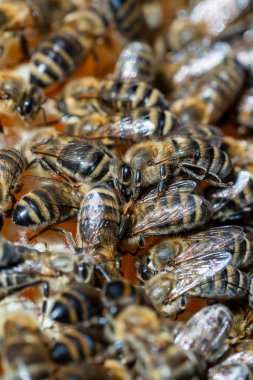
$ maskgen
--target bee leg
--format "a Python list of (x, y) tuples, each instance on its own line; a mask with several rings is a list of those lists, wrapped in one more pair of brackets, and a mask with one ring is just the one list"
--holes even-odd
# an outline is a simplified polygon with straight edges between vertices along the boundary
[(125, 214), (123, 215), (122, 215), (119, 228), (119, 232), (118, 235), (119, 239), (122, 239), (127, 229), (129, 224), (130, 218), (129, 214)]
[(42, 311), (42, 319), (41, 323), (43, 326), (43, 324), (47, 310), (48, 299), (50, 294), (50, 286), (48, 281), (44, 281), (43, 284), (43, 294)]
[(159, 197), (164, 193), (165, 189), (165, 187), (167, 175), (166, 165), (164, 164), (162, 164), (159, 169), (160, 177), (157, 188), (158, 196)]
[(187, 168), (185, 165), (183, 165), (180, 167), (182, 171), (190, 177), (200, 180), (204, 180), (206, 176), (207, 172), (207, 170), (198, 166), (187, 164)]
[(135, 201), (138, 197), (140, 192), (140, 188), (142, 179), (142, 175), (140, 170), (136, 170), (134, 178), (134, 187), (133, 198)]
[(51, 228), (51, 230), (56, 232), (64, 236), (69, 246), (73, 251), (75, 254), (78, 251), (76, 242), (75, 241), (71, 232), (63, 229), (57, 228)]

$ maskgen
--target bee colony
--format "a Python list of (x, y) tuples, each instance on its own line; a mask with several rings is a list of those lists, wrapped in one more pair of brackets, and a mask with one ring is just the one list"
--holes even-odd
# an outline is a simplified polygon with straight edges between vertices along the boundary
[(253, 379), (253, 66), (253, 0), (193, 0), (187, 1), (137, 0), (0, 0), (0, 199), (0, 378), (6, 380), (226, 380)]

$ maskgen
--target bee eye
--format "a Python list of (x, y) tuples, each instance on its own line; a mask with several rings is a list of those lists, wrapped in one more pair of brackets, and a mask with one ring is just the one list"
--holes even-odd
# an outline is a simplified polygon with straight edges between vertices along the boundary
[(121, 170), (121, 174), (124, 182), (127, 182), (131, 177), (131, 170), (129, 166), (125, 164), (123, 164)]

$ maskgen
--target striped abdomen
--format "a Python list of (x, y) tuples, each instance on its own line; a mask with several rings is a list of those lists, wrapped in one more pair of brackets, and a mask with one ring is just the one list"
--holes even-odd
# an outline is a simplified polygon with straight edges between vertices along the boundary
[(101, 82), (100, 90), (98, 94), (98, 97), (101, 101), (106, 106), (110, 108), (115, 112), (120, 112), (127, 111), (142, 107), (148, 108), (155, 107), (159, 107), (163, 109), (168, 109), (169, 104), (165, 97), (159, 90), (144, 82), (130, 82), (122, 80), (105, 80)]
[(136, 218), (136, 222), (132, 229), (131, 234), (135, 235), (142, 232), (146, 235), (157, 235), (174, 234), (189, 231), (206, 223), (212, 217), (212, 208), (210, 203), (203, 198), (199, 197), (199, 196), (182, 192), (182, 193), (171, 194), (166, 197), (162, 197), (155, 202), (146, 204), (136, 204), (133, 212)]
[(244, 298), (248, 296), (250, 287), (250, 279), (248, 274), (242, 272), (234, 266), (228, 265), (224, 270), (214, 276), (207, 279), (200, 285), (190, 292), (192, 295), (197, 296), (203, 298), (211, 299), (220, 298)]
[(0, 208), (5, 209), (5, 203), (7, 199), (9, 193), (14, 187), (16, 182), (19, 178), (24, 170), (26, 166), (26, 162), (24, 157), (22, 153), (14, 148), (0, 149), (0, 180), (1, 184), (0, 191)]
[[(96, 257), (99, 263), (109, 260), (113, 260), (115, 257), (115, 249), (118, 238), (120, 219), (119, 207), (118, 200), (114, 191), (115, 190), (111, 188), (106, 184), (102, 184), (92, 188), (86, 195), (83, 200), (81, 206), (78, 219), (78, 233), (79, 245), (87, 249)], [(111, 262), (111, 266), (115, 267), (115, 262)]]
[(33, 64), (31, 71), (30, 82), (44, 88), (64, 79), (75, 71), (81, 64), (83, 62), (92, 46), (92, 41), (88, 36), (87, 41), (87, 46), (83, 46), (83, 41), (75, 30), (69, 27), (65, 27), (60, 30), (47, 41), (42, 42), (39, 46), (37, 50), (33, 55), (32, 60)]
[(127, 38), (133, 40), (139, 37), (143, 33), (145, 26), (144, 20), (141, 7), (138, 1), (132, 0), (109, 0), (109, 5), (113, 14), (115, 22), (118, 28), (123, 35)]
[(94, 357), (99, 351), (103, 347), (101, 341), (100, 343), (98, 339), (94, 341), (94, 337), (88, 332), (90, 331), (80, 328), (74, 328), (67, 331), (54, 341), (53, 345), (50, 351), (50, 358), (54, 361), (60, 364), (67, 364), (73, 362), (79, 362), (86, 358), (90, 357)]
[(64, 290), (60, 293), (55, 296), (51, 307), (49, 313), (49, 317), (54, 320), (65, 323), (76, 323), (82, 321), (88, 321), (92, 317), (96, 315), (100, 315), (102, 312), (102, 304), (101, 299), (100, 292), (93, 287), (87, 284), (76, 284)]
[(149, 81), (153, 79), (154, 71), (154, 54), (151, 47), (147, 44), (143, 42), (133, 42), (126, 45), (122, 51), (117, 61), (116, 66), (114, 73), (114, 78), (120, 78), (130, 80)]
[(42, 185), (40, 189), (34, 189), (23, 196), (17, 203), (14, 209), (13, 220), (15, 224), (27, 227), (32, 227), (47, 226), (61, 222), (75, 217), (78, 212), (80, 204), (80, 199), (77, 193), (71, 188), (60, 182), (50, 185)]

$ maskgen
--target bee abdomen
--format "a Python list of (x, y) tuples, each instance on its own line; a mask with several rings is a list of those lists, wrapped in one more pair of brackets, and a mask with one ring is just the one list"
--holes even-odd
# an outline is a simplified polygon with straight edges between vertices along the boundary
[(30, 82), (41, 87), (46, 87), (51, 85), (54, 83), (63, 79), (68, 75), (74, 72), (77, 67), (83, 62), (88, 52), (84, 47), (77, 33), (72, 28), (65, 28), (46, 42), (43, 42), (35, 53), (32, 58), (33, 64), (31, 72)]

